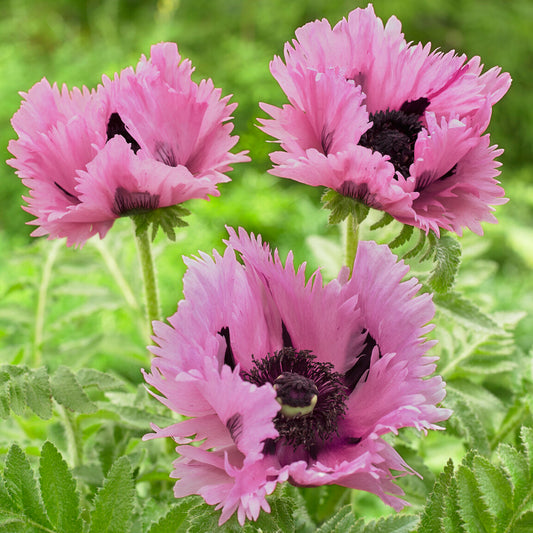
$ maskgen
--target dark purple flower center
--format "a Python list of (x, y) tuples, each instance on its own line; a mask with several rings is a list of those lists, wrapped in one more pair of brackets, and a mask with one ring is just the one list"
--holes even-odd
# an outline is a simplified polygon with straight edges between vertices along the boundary
[[(277, 400), (282, 407), (274, 419), (274, 424), (280, 435), (277, 441), (282, 440), (296, 449), (301, 446), (313, 454), (319, 445), (337, 432), (338, 421), (343, 417), (346, 409), (347, 390), (344, 384), (344, 376), (334, 371), (333, 364), (316, 361), (316, 357), (307, 350), (297, 351), (290, 347), (286, 347), (259, 360), (253, 358), (253, 366), (250, 371), (242, 373), (242, 378), (259, 386), (271, 383), (277, 391)], [(275, 441), (265, 443), (265, 452), (276, 445)]]
[(397, 171), (401, 173), (406, 179), (409, 175), (409, 168), (414, 160), (414, 148), (417, 137), (422, 128), (420, 118), (430, 102), (425, 97), (412, 101), (407, 101), (397, 110), (379, 111), (369, 116), (373, 123), (372, 127), (363, 134), (359, 142), (360, 145), (389, 156), (391, 162)]

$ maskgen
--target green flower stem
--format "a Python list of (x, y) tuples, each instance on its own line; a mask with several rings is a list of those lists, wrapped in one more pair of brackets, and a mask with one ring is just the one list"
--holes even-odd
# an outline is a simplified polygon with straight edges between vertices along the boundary
[(351, 213), (346, 220), (346, 230), (345, 253), (345, 262), (346, 266), (350, 269), (350, 273), (352, 273), (353, 266), (355, 259), (357, 251), (359, 232), (359, 225)]
[(48, 254), (43, 269), (41, 281), (39, 288), (35, 320), (33, 350), (33, 367), (38, 368), (42, 363), (42, 353), (44, 326), (47, 296), (51, 278), (51, 274), (59, 249), (62, 244), (61, 240), (55, 240), (49, 249)]
[(161, 319), (161, 314), (159, 302), (159, 296), (155, 269), (155, 265), (153, 259), (150, 240), (147, 229), (135, 233), (144, 284), (145, 295), (146, 313), (148, 324), (148, 331), (152, 331), (152, 321)]

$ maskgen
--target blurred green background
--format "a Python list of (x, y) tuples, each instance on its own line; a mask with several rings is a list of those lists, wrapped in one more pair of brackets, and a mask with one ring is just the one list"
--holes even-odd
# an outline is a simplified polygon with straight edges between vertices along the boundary
[[(160, 0), (156, 1), (126, 0), (3, 0), (0, 4), (0, 148), (3, 160), (8, 159), (7, 144), (15, 135), (8, 121), (20, 104), (19, 91), (26, 91), (44, 76), (62, 85), (96, 87), (103, 73), (110, 75), (129, 65), (135, 65), (141, 53), (149, 54), (151, 43), (168, 40), (177, 42), (181, 55), (190, 58), (195, 68), (195, 81), (210, 76), (225, 94), (232, 94), (239, 105), (235, 113), (235, 132), (241, 137), (237, 149), (248, 149), (254, 162), (241, 165), (231, 174), (233, 181), (220, 187), (221, 196), (208, 202), (191, 202), (190, 226), (180, 232), (177, 247), (170, 249), (159, 239), (162, 258), (159, 263), (165, 316), (173, 312), (180, 293), (182, 268), (180, 255), (221, 246), (225, 223), (259, 233), (284, 253), (293, 248), (298, 262), (307, 260), (313, 268), (328, 261), (314, 253), (318, 247), (310, 235), (328, 237), (332, 243), (340, 242), (339, 228), (327, 227), (327, 214), (319, 209), (320, 190), (270, 176), (268, 153), (273, 147), (255, 125), (257, 116), (264, 116), (258, 106), (259, 101), (281, 105), (286, 99), (268, 70), (273, 55), (282, 53), (284, 42), (292, 38), (296, 28), (316, 18), (327, 18), (333, 24), (356, 7), (365, 7), (367, 3), (348, 0)], [(511, 73), (514, 82), (508, 95), (495, 106), (490, 131), (493, 142), (505, 148), (501, 179), (511, 202), (497, 208), (498, 226), (486, 225), (487, 238), (468, 237), (470, 245), (489, 276), (480, 276), (470, 287), (470, 295), (489, 310), (521, 309), (530, 312), (518, 327), (518, 343), (527, 351), (533, 340), (532, 300), (533, 234), (533, 189), (530, 182), (533, 171), (533, 107), (530, 100), (533, 93), (533, 4), (528, 0), (481, 0), (421, 1), (379, 0), (374, 3), (376, 14), (385, 20), (394, 14), (401, 20), (407, 40), (429, 42), (445, 51), (452, 49), (469, 56), (480, 55), (487, 69), (498, 64)], [(45, 253), (50, 243), (37, 243), (29, 237), (32, 227), (23, 224), (32, 218), (20, 208), (25, 190), (11, 167), (3, 163), (0, 168), (0, 298), (21, 298), (10, 283), (18, 276), (29, 279), (39, 275), (39, 249)], [(116, 251), (128, 239), (127, 221), (119, 220), (107, 239)], [(80, 261), (80, 251), (61, 249), (65, 261)], [(134, 255), (129, 251), (120, 267), (136, 271)], [(4, 337), (13, 339), (14, 329), (5, 325)], [(29, 294), (26, 308), (31, 310), (32, 302)]]

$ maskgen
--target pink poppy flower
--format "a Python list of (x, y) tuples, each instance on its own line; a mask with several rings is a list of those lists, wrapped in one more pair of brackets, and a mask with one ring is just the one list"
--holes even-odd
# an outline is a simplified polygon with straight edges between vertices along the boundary
[(29, 205), (22, 207), (37, 218), (29, 223), (38, 226), (31, 236), (40, 236), (49, 234), (49, 238), (67, 237), (67, 245), (83, 242), (96, 233), (105, 234), (108, 228), (107, 224), (96, 221), (90, 224), (86, 223), (69, 222), (64, 219), (68, 212), (76, 209), (80, 202), (76, 188), (78, 184), (78, 171), (85, 169), (87, 165), (106, 144), (106, 109), (101, 99), (85, 87), (81, 90), (74, 88), (71, 92), (63, 85), (61, 92), (55, 83), (52, 87), (45, 78), (21, 95), (25, 100), (12, 119), (12, 124), (20, 138), (9, 142), (8, 150), (16, 157), (7, 161), (17, 172), (22, 181), (30, 190), (29, 196), (23, 198)]
[[(114, 133), (121, 135), (129, 142), (136, 155), (141, 159), (155, 162), (154, 172), (173, 170), (178, 181), (187, 173), (191, 182), (189, 187), (191, 198), (207, 198), (207, 193), (218, 196), (217, 183), (231, 181), (225, 173), (231, 170), (234, 163), (251, 160), (242, 152), (235, 154), (230, 152), (239, 139), (231, 134), (233, 127), (231, 114), (238, 105), (228, 103), (231, 96), (221, 97), (221, 90), (215, 88), (211, 80), (202, 80), (198, 85), (190, 79), (193, 69), (189, 60), (182, 61), (175, 43), (160, 43), (152, 46), (150, 59), (142, 56), (135, 72), (131, 69), (126, 69), (112, 81), (104, 78), (104, 87), (112, 93), (110, 120), (113, 124)], [(194, 181), (198, 181), (198, 191), (194, 191)], [(206, 191), (207, 179), (212, 186)], [(158, 164), (163, 163), (167, 169)]]
[[(494, 221), (490, 206), (502, 203), (503, 189), (497, 186), (494, 169), (498, 164), (493, 160), (502, 152), (479, 139), (487, 126), (491, 107), (505, 94), (511, 83), (511, 77), (496, 67), (484, 72), (478, 56), (468, 61), (465, 55), (458, 56), (452, 51), (446, 54), (431, 50), (431, 45), (412, 45), (405, 41), (399, 20), (392, 16), (384, 26), (370, 5), (365, 9), (356, 9), (332, 28), (326, 20), (312, 22), (296, 30), (296, 39), (285, 45), (285, 64), (278, 56), (271, 62), (271, 71), (292, 103), (281, 110), (264, 104), (262, 108), (271, 115), (272, 120), (261, 120), (263, 131), (280, 140), (285, 153), (275, 152), (270, 156), (275, 165), (271, 173), (301, 181), (310, 154), (316, 159), (315, 149), (327, 156), (332, 152), (309, 142), (309, 136), (300, 132), (312, 121), (316, 130), (327, 132), (328, 146), (335, 146), (337, 152), (351, 152), (354, 158), (362, 157), (352, 151), (354, 144), (376, 153), (391, 163), (389, 180), (403, 190), (406, 196), (399, 212), (397, 202), (391, 207), (384, 201), (381, 209), (402, 220), (426, 230), (451, 229), (459, 233), (466, 227), (480, 232), (480, 221)], [(481, 184), (483, 202), (474, 202), (477, 186), (452, 187), (455, 193), (466, 194), (459, 201), (442, 204), (443, 193), (433, 196), (436, 189), (450, 189), (449, 184), (427, 188), (427, 172), (422, 176), (416, 172), (422, 165), (426, 169), (437, 161), (451, 161), (454, 157), (451, 149), (457, 147), (456, 120), (463, 122), (469, 135), (461, 135), (467, 145), (479, 144), (476, 184)], [(302, 94), (316, 89), (304, 88), (301, 82), (302, 72), (311, 70), (313, 79), (319, 80), (317, 73), (338, 76), (338, 85), (350, 86), (353, 95), (351, 104), (336, 105), (335, 94), (342, 91), (341, 87), (330, 88), (330, 95), (322, 98), (324, 109), (321, 113)], [(346, 113), (357, 114), (353, 107), (364, 106), (368, 126), (355, 131), (342, 131), (342, 124), (331, 121), (330, 114)], [(437, 168), (431, 168), (432, 182), (446, 180), (457, 173), (455, 181), (463, 179), (459, 170), (463, 164), (457, 158), (440, 176), (436, 175)], [(432, 126), (439, 123), (438, 139), (428, 142)], [(427, 204), (441, 204), (428, 216)], [(347, 172), (345, 180), (358, 182)], [(325, 181), (321, 183), (304, 182), (314, 185), (327, 185)], [(358, 124), (364, 123), (365, 117), (360, 117)]]
[(237, 104), (228, 104), (229, 97), (221, 98), (221, 89), (215, 89), (211, 80), (204, 80), (197, 84), (191, 80), (192, 67), (189, 60), (181, 61), (175, 43), (162, 43), (153, 46), (151, 59), (142, 57), (136, 71), (129, 67), (111, 81), (104, 76), (104, 84), (95, 92), (74, 90), (70, 95), (65, 87), (61, 93), (44, 80), (31, 89), (12, 121), (20, 139), (10, 142), (9, 148), (15, 158), (8, 161), (31, 190), (28, 211), (38, 217), (31, 223), (40, 226), (32, 235), (49, 234), (49, 238), (67, 237), (67, 245), (83, 245), (86, 240), (97, 233), (103, 238), (116, 218), (178, 204), (193, 198), (205, 198), (219, 194), (216, 184), (230, 179), (226, 176), (233, 163), (250, 160), (244, 152), (233, 154), (229, 152), (239, 138), (232, 135), (231, 114)]
[(425, 355), (433, 343), (424, 339), (435, 311), (429, 294), (416, 295), (419, 288), (416, 278), (401, 282), (409, 269), (384, 246), (369, 242), (360, 242), (351, 280), (345, 267), (336, 279), (324, 285), (319, 270), (306, 282), (304, 264), (296, 270), (290, 253), (284, 267), (276, 251), (273, 256), (262, 239), (229, 229), (228, 247), (222, 256), (214, 252), (214, 259), (202, 253), (197, 260), (186, 259), (188, 270), (184, 278), (184, 299), (166, 325), (155, 321), (152, 369), (144, 378), (161, 393), (155, 396), (170, 409), (189, 418), (164, 429), (152, 425), (154, 432), (144, 438), (173, 437), (179, 454), (171, 476), (178, 479), (174, 490), (176, 497), (199, 493), (207, 502), (222, 509), (220, 524), (236, 512), (241, 526), (246, 518), (256, 520), (261, 509), (270, 511), (265, 497), (286, 480), (299, 487), (333, 484), (372, 492), (399, 511), (404, 505), (401, 489), (393, 482), (396, 476), (414, 473), (382, 436), (408, 426), (425, 432), (447, 418), (451, 412), (437, 406), (445, 397), (444, 384), (439, 376), (428, 377), (434, 372), (436, 358)]

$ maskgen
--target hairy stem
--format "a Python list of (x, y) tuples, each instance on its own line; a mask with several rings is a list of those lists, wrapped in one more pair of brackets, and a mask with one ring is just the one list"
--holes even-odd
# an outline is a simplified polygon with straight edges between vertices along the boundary
[(346, 220), (346, 229), (345, 252), (345, 262), (346, 266), (350, 269), (350, 275), (352, 272), (354, 263), (357, 251), (359, 232), (359, 225), (351, 213)]
[(141, 267), (144, 285), (146, 311), (146, 315), (148, 323), (148, 331), (152, 331), (152, 322), (155, 320), (160, 320), (161, 315), (159, 301), (159, 296), (155, 269), (155, 265), (153, 259), (150, 240), (147, 229), (139, 232), (135, 232), (138, 251)]
[(60, 247), (62, 243), (60, 240), (55, 240), (50, 248), (43, 268), (41, 282), (39, 288), (35, 319), (33, 350), (33, 367), (39, 367), (42, 363), (42, 351), (44, 327), (47, 295), (51, 279), (51, 273)]

